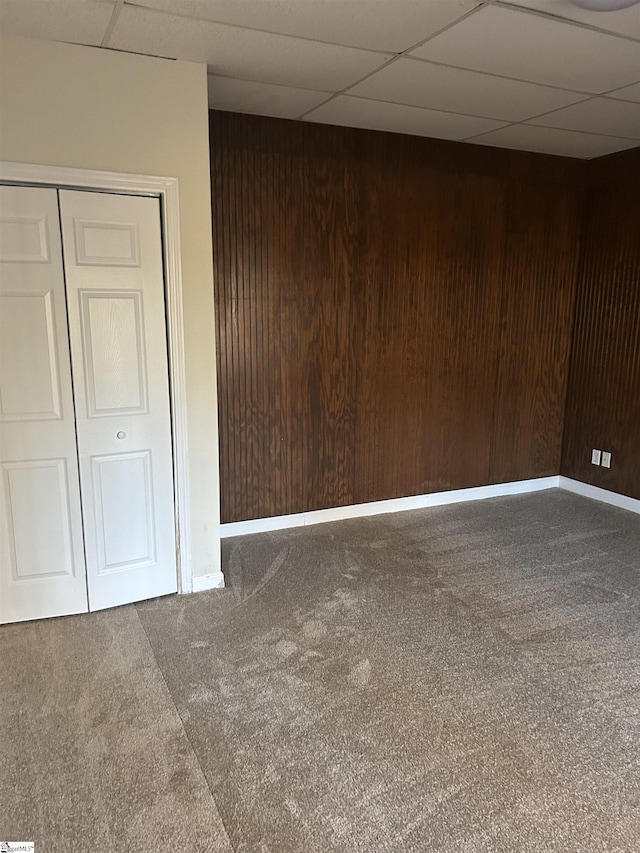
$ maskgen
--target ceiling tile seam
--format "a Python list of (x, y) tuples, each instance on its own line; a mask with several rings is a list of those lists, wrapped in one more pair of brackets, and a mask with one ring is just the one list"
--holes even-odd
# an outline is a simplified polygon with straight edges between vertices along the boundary
[(504, 130), (511, 127), (520, 126), (531, 128), (541, 128), (547, 130), (557, 131), (561, 133), (573, 133), (593, 137), (599, 139), (616, 139), (640, 143), (640, 139), (615, 135), (576, 130), (565, 128), (548, 127), (540, 125), (531, 125), (526, 121), (510, 122), (509, 124), (503, 127), (481, 132), (465, 138), (463, 141), (467, 142), (492, 133)]
[(401, 51), (397, 53), (398, 57), (404, 56), (410, 52), (421, 47), (433, 39), (441, 35), (476, 14), (482, 9), (492, 4), (492, 0), (489, 2), (481, 2), (472, 9), (464, 13), (438, 30)]
[(514, 123), (516, 124), (528, 127), (539, 128), (555, 131), (574, 133), (595, 137), (626, 140), (640, 143), (640, 134), (636, 137), (632, 137), (624, 135), (608, 133), (601, 131), (597, 132), (580, 130), (573, 128), (549, 126), (538, 124), (531, 124), (529, 120), (521, 121)]
[[(394, 100), (390, 100), (382, 98), (363, 95), (344, 93), (338, 93), (344, 96), (358, 100), (363, 100), (406, 107), (412, 109), (418, 109), (433, 112), (491, 121), (501, 122), (505, 124), (522, 123), (539, 117), (547, 113), (534, 114), (518, 120), (504, 118), (499, 116), (482, 115), (478, 114), (427, 106), (422, 104), (420, 105)], [(322, 105), (312, 108), (317, 109)], [(583, 100), (590, 100), (589, 97)]]
[(95, 49), (101, 49), (136, 56), (140, 56), (155, 59), (159, 59), (164, 61), (175, 62), (181, 61), (175, 57), (121, 48), (110, 46), (96, 46), (95, 43), (69, 42), (63, 42), (61, 43), (74, 44), (81, 46), (91, 47)]
[[(580, 131), (573, 128), (565, 127), (558, 127), (539, 124), (531, 125), (530, 123), (535, 119), (543, 118), (591, 101), (597, 101), (605, 96), (599, 95), (597, 96), (589, 97), (574, 103), (567, 105), (523, 119), (518, 120), (515, 124), (524, 124), (529, 126), (542, 127), (549, 129), (568, 130), (566, 131), (587, 133), (592, 135), (607, 136), (615, 138), (635, 140), (640, 138), (640, 133), (638, 137), (621, 136), (618, 134), (610, 134), (601, 132), (593, 133), (590, 131)], [(615, 102), (615, 100), (610, 98), (606, 100)], [(624, 102), (627, 103), (635, 103), (633, 102)]]
[(155, 14), (186, 20), (190, 20), (213, 24), (219, 26), (282, 37), (335, 47), (343, 47), (348, 49), (399, 57), (425, 44), (433, 38), (442, 34), (483, 8), (494, 4), (496, 0), (485, 0), (428, 36), (399, 51), (388, 49), (368, 48), (356, 45), (319, 39), (314, 39), (307, 36), (294, 35), (274, 30), (245, 26), (183, 13), (148, 6), (128, 0), (119, 0), (124, 6)]
[(115, 4), (113, 8), (102, 39), (100, 43), (100, 47), (107, 47), (116, 25), (122, 9), (124, 5), (125, 0), (116, 0)]
[(374, 74), (398, 60), (399, 56), (394, 56), (373, 71), (364, 75), (359, 79), (338, 91), (332, 93), (329, 97), (319, 104), (304, 112), (297, 116), (297, 119), (303, 119), (315, 110), (319, 109), (332, 101), (339, 96), (343, 94), (353, 87), (366, 80)]
[(236, 80), (234, 81), (270, 86), (283, 89), (313, 92), (323, 94), (337, 94), (332, 92), (328, 92), (327, 89), (315, 89), (302, 85), (293, 85), (269, 82), (262, 79), (259, 80), (246, 77), (238, 77), (213, 71), (207, 70), (207, 77), (215, 79)]
[(466, 137), (460, 141), (464, 142), (468, 142), (497, 131), (501, 131), (508, 128), (516, 126), (520, 123), (517, 122), (512, 122), (502, 127), (495, 129), (483, 131), (479, 133)]
[(409, 52), (416, 49), (424, 44), (432, 37), (446, 31), (455, 25), (468, 18), (486, 6), (486, 3), (481, 3), (461, 16), (451, 23), (432, 35), (408, 47), (402, 52), (395, 55), (380, 66), (340, 90), (335, 92), (323, 102), (297, 116), (297, 120), (303, 120), (313, 112), (329, 103), (342, 94), (346, 93), (351, 89), (373, 76), (377, 73), (395, 62), (402, 57), (407, 56)]
[[(558, 91), (587, 96), (598, 96), (603, 93), (586, 90), (581, 90), (554, 85), (523, 78), (513, 77), (463, 66), (448, 64), (416, 56), (409, 55), (404, 58), (417, 62), (434, 65), (441, 67), (450, 68), (489, 77), (502, 79), (514, 82), (527, 84)], [(633, 83), (618, 88), (620, 89), (633, 84)]]
[(600, 34), (610, 36), (624, 40), (640, 43), (640, 39), (630, 36), (604, 29), (597, 26), (573, 19), (563, 17), (563, 16), (541, 10), (523, 6), (516, 6), (502, 0), (495, 0), (493, 5), (497, 8), (518, 12), (549, 20), (549, 21), (563, 23)]
[(350, 44), (341, 43), (295, 35), (278, 31), (252, 27), (215, 20), (194, 15), (189, 15), (178, 12), (146, 6), (124, 0), (124, 5), (128, 8), (137, 9), (149, 13), (181, 20), (194, 21), (237, 30), (243, 30), (254, 33), (260, 33), (293, 40), (309, 42), (322, 45), (360, 51), (379, 55), (398, 56), (402, 55), (405, 51), (398, 52), (393, 50), (368, 48)]
[(626, 88), (640, 84), (640, 80), (625, 86), (614, 88), (600, 94), (600, 97), (605, 97), (611, 100), (621, 100), (626, 102), (635, 103), (640, 103), (637, 101), (626, 101), (628, 100), (620, 97), (615, 98), (611, 96), (617, 92), (622, 92)]
[(556, 113), (587, 102), (589, 101), (596, 100), (598, 96), (589, 96), (578, 101), (559, 107), (533, 115), (523, 119), (519, 119), (516, 123), (526, 123), (538, 118)]

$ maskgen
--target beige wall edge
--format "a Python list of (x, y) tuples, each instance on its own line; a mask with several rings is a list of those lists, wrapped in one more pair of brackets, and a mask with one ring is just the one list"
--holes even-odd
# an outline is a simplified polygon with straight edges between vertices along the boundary
[(209, 156), (206, 65), (153, 58), (76, 45), (3, 37), (0, 44), (0, 159), (5, 161), (178, 178), (180, 190), (180, 236), (182, 247), (182, 278), (191, 516), (192, 572), (194, 577), (216, 575), (220, 570), (219, 480)]

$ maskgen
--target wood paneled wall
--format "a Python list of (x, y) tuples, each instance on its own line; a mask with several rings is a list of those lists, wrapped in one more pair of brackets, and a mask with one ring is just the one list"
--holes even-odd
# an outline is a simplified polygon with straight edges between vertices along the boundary
[(583, 162), (381, 133), (211, 112), (211, 132), (215, 283), (217, 314), (222, 513), (225, 522), (554, 474), (559, 470), (578, 250)]
[[(582, 232), (572, 356), (570, 367), (562, 465), (564, 475), (632, 497), (640, 499), (640, 148), (601, 159), (590, 164), (590, 185), (585, 204)], [(608, 450), (613, 453), (611, 470), (591, 465), (591, 448)]]

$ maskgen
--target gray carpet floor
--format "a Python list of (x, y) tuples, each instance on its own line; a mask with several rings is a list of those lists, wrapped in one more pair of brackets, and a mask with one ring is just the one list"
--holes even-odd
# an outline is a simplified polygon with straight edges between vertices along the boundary
[(229, 589), (183, 597), (172, 597), (112, 611), (0, 628), (0, 837), (36, 839), (38, 853), (127, 849), (283, 853), (331, 851), (470, 851), (640, 851), (640, 517), (557, 490), (547, 492), (225, 540), (222, 553)]

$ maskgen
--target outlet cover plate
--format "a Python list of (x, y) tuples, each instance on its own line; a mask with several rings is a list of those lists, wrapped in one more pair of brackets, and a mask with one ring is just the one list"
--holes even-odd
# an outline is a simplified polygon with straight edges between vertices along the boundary
[(601, 458), (602, 454), (601, 450), (597, 449), (592, 449), (591, 463), (595, 465), (601, 465)]

